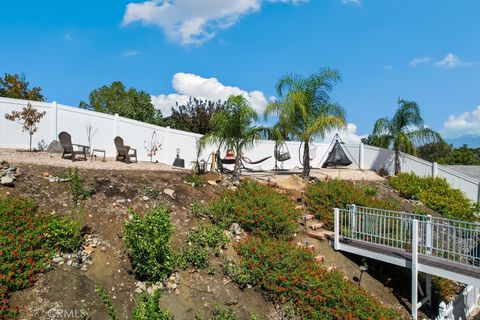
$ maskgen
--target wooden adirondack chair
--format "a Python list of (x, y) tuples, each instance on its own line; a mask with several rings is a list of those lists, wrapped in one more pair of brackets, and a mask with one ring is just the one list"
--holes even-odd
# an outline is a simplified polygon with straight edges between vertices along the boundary
[(135, 158), (135, 164), (137, 161), (137, 150), (126, 145), (124, 145), (124, 141), (121, 137), (117, 136), (114, 140), (117, 152), (116, 161), (131, 162), (131, 158)]
[[(63, 149), (62, 158), (69, 158), (73, 161), (77, 160), (77, 155), (83, 155), (82, 160), (87, 160), (87, 155), (89, 148), (88, 146), (81, 145), (77, 144), (73, 144), (71, 139), (71, 135), (64, 131), (59, 133), (58, 137), (61, 145), (62, 145)], [(78, 148), (78, 150), (75, 150), (74, 146)]]

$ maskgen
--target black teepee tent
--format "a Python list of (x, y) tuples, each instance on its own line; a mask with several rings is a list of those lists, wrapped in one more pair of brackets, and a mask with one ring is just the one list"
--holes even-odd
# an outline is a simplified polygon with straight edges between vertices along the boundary
[(352, 162), (347, 156), (341, 145), (341, 144), (337, 138), (335, 142), (335, 143), (325, 162), (323, 163), (322, 168), (326, 168), (330, 166), (334, 167), (341, 166), (347, 166), (351, 164), (352, 164)]

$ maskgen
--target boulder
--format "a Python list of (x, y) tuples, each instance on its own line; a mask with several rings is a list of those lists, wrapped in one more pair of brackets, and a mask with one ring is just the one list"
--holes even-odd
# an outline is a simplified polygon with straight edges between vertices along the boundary
[(6, 176), (1, 177), (0, 182), (1, 185), (8, 186), (14, 186), (14, 177), (10, 175), (6, 175)]
[(47, 150), (47, 152), (52, 153), (63, 153), (63, 148), (58, 140), (54, 140), (48, 145)]

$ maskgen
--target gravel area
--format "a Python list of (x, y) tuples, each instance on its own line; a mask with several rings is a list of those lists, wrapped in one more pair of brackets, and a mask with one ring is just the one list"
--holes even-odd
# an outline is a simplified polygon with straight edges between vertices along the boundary
[[(163, 171), (190, 170), (186, 169), (176, 168), (165, 164), (159, 163), (141, 162), (128, 164), (118, 161), (112, 158), (106, 158), (105, 163), (98, 158), (93, 161), (77, 161), (73, 162), (68, 159), (62, 159), (60, 154), (43, 152), (32, 152), (20, 151), (12, 149), (0, 149), (0, 161), (4, 160), (10, 163), (19, 164), (28, 164), (53, 166), (69, 168), (70, 167), (76, 167), (84, 169), (107, 170), (138, 170)], [(371, 170), (360, 170), (354, 167), (347, 167), (345, 168), (311, 169), (311, 176), (322, 179), (329, 178), (333, 179), (352, 180), (381, 181), (385, 179), (380, 177), (377, 173)], [(287, 179), (295, 175), (301, 174), (301, 170), (288, 170), (286, 171), (277, 171), (243, 172), (242, 175), (255, 177), (264, 180), (277, 181)]]
[(128, 164), (118, 161), (112, 158), (106, 158), (105, 163), (99, 158), (91, 162), (89, 157), (87, 162), (81, 160), (73, 162), (68, 159), (62, 159), (60, 154), (55, 153), (19, 151), (12, 149), (0, 149), (0, 161), (4, 160), (10, 163), (19, 164), (25, 164), (44, 165), (69, 168), (70, 167), (76, 167), (85, 169), (106, 170), (139, 170), (162, 171), (187, 170), (188, 169), (174, 168), (172, 166), (159, 163), (141, 162)]

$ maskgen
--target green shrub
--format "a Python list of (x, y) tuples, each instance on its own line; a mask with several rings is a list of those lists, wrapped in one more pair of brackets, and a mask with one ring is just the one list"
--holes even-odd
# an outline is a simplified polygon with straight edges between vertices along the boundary
[(228, 242), (228, 238), (224, 233), (222, 229), (215, 225), (203, 223), (201, 223), (197, 229), (189, 232), (186, 240), (187, 244), (180, 252), (177, 263), (179, 267), (185, 269), (188, 267), (192, 267), (202, 269), (209, 267), (209, 255), (211, 250), (216, 251), (223, 247)]
[(186, 177), (186, 182), (194, 187), (200, 186), (204, 184), (205, 184), (205, 180), (201, 176), (197, 175), (190, 175)]
[(200, 223), (197, 229), (189, 233), (187, 237), (187, 241), (188, 241), (195, 245), (198, 245), (202, 247), (209, 247), (215, 249), (218, 247), (222, 247), (228, 242), (228, 238), (224, 232), (221, 228), (215, 225), (203, 223)]
[(159, 281), (164, 279), (171, 272), (175, 265), (175, 261), (170, 244), (170, 238), (173, 232), (173, 228), (170, 221), (170, 217), (167, 209), (163, 206), (158, 206), (141, 218), (136, 212), (132, 211), (132, 220), (125, 222), (125, 243), (129, 254), (138, 277), (144, 279), (151, 281)]
[(294, 204), (284, 195), (280, 194), (271, 188), (250, 180), (241, 183), (237, 191), (226, 190), (211, 206), (210, 211), (212, 215), (212, 220), (222, 228), (228, 228), (233, 222), (237, 222), (246, 230), (257, 236), (267, 239), (273, 238), (287, 240), (291, 239), (297, 226), (298, 213), (295, 209)]
[(153, 186), (145, 185), (143, 186), (142, 187), (141, 192), (142, 196), (145, 196), (151, 199), (157, 199), (160, 194), (160, 191), (154, 187)]
[(241, 266), (237, 264), (230, 260), (228, 260), (223, 263), (223, 273), (224, 275), (229, 277), (242, 289), (246, 287), (250, 284), (254, 284), (247, 270), (246, 270)]
[(361, 187), (363, 191), (366, 195), (374, 197), (378, 194), (379, 188), (376, 186), (363, 185), (362, 187)]
[(133, 314), (133, 320), (174, 320), (173, 316), (167, 311), (160, 308), (159, 301), (161, 297), (161, 291), (157, 290), (151, 295), (145, 295), (141, 297), (141, 301), (137, 305)]
[(361, 186), (358, 186), (349, 181), (336, 180), (331, 180), (319, 181), (308, 186), (306, 193), (306, 203), (312, 213), (323, 222), (326, 228), (333, 228), (333, 208), (345, 209), (348, 205), (355, 204), (359, 206), (371, 207), (389, 210), (397, 210), (401, 208), (397, 203), (380, 199), (368, 194)]
[(197, 218), (203, 217), (207, 216), (207, 215), (209, 211), (206, 205), (205, 205), (198, 201), (195, 201), (191, 203), (189, 212), (190, 212), (191, 215)]
[(236, 314), (235, 310), (231, 309), (226, 309), (217, 305), (214, 308), (213, 312), (212, 310), (212, 320), (236, 320)]
[(258, 239), (251, 239), (237, 247), (242, 258), (241, 265), (244, 273), (248, 273), (253, 283), (259, 286), (273, 302), (282, 305), (294, 304), (297, 315), (303, 319), (339, 319), (398, 319), (399, 315), (392, 310), (382, 305), (379, 301), (365, 293), (362, 289), (345, 279), (341, 273), (335, 271), (327, 272), (322, 265), (315, 262), (313, 254), (292, 244), (280, 241), (262, 241)]
[(111, 320), (116, 320), (117, 318), (115, 310), (113, 306), (113, 303), (106, 290), (102, 287), (97, 285), (95, 288), (95, 290), (98, 295), (102, 301), (103, 305), (107, 308), (108, 314)]
[(80, 201), (84, 201), (88, 199), (91, 194), (91, 190), (83, 186), (83, 179), (78, 173), (78, 169), (77, 167), (69, 169), (68, 175), (70, 186), (70, 190), (72, 202), (74, 207), (77, 207)]
[(202, 247), (198, 245), (190, 245), (192, 246), (187, 245), (181, 249), (180, 253), (178, 257), (177, 263), (180, 268), (185, 269), (189, 267), (192, 267), (200, 269), (206, 269), (209, 265), (209, 249), (205, 247)]
[(452, 188), (445, 179), (441, 178), (425, 177), (427, 178), (420, 177), (413, 174), (401, 173), (396, 176), (389, 178), (388, 183), (394, 188), (399, 191), (402, 196), (408, 199), (420, 200), (426, 207), (438, 212), (447, 218), (466, 221), (476, 221), (477, 204), (473, 204), (460, 190)]
[(83, 243), (83, 238), (81, 237), (79, 224), (75, 221), (69, 218), (63, 217), (52, 217), (51, 221), (48, 223), (47, 227), (48, 231), (45, 233), (45, 238), (48, 243), (58, 249), (62, 252), (74, 252), (78, 250)]

